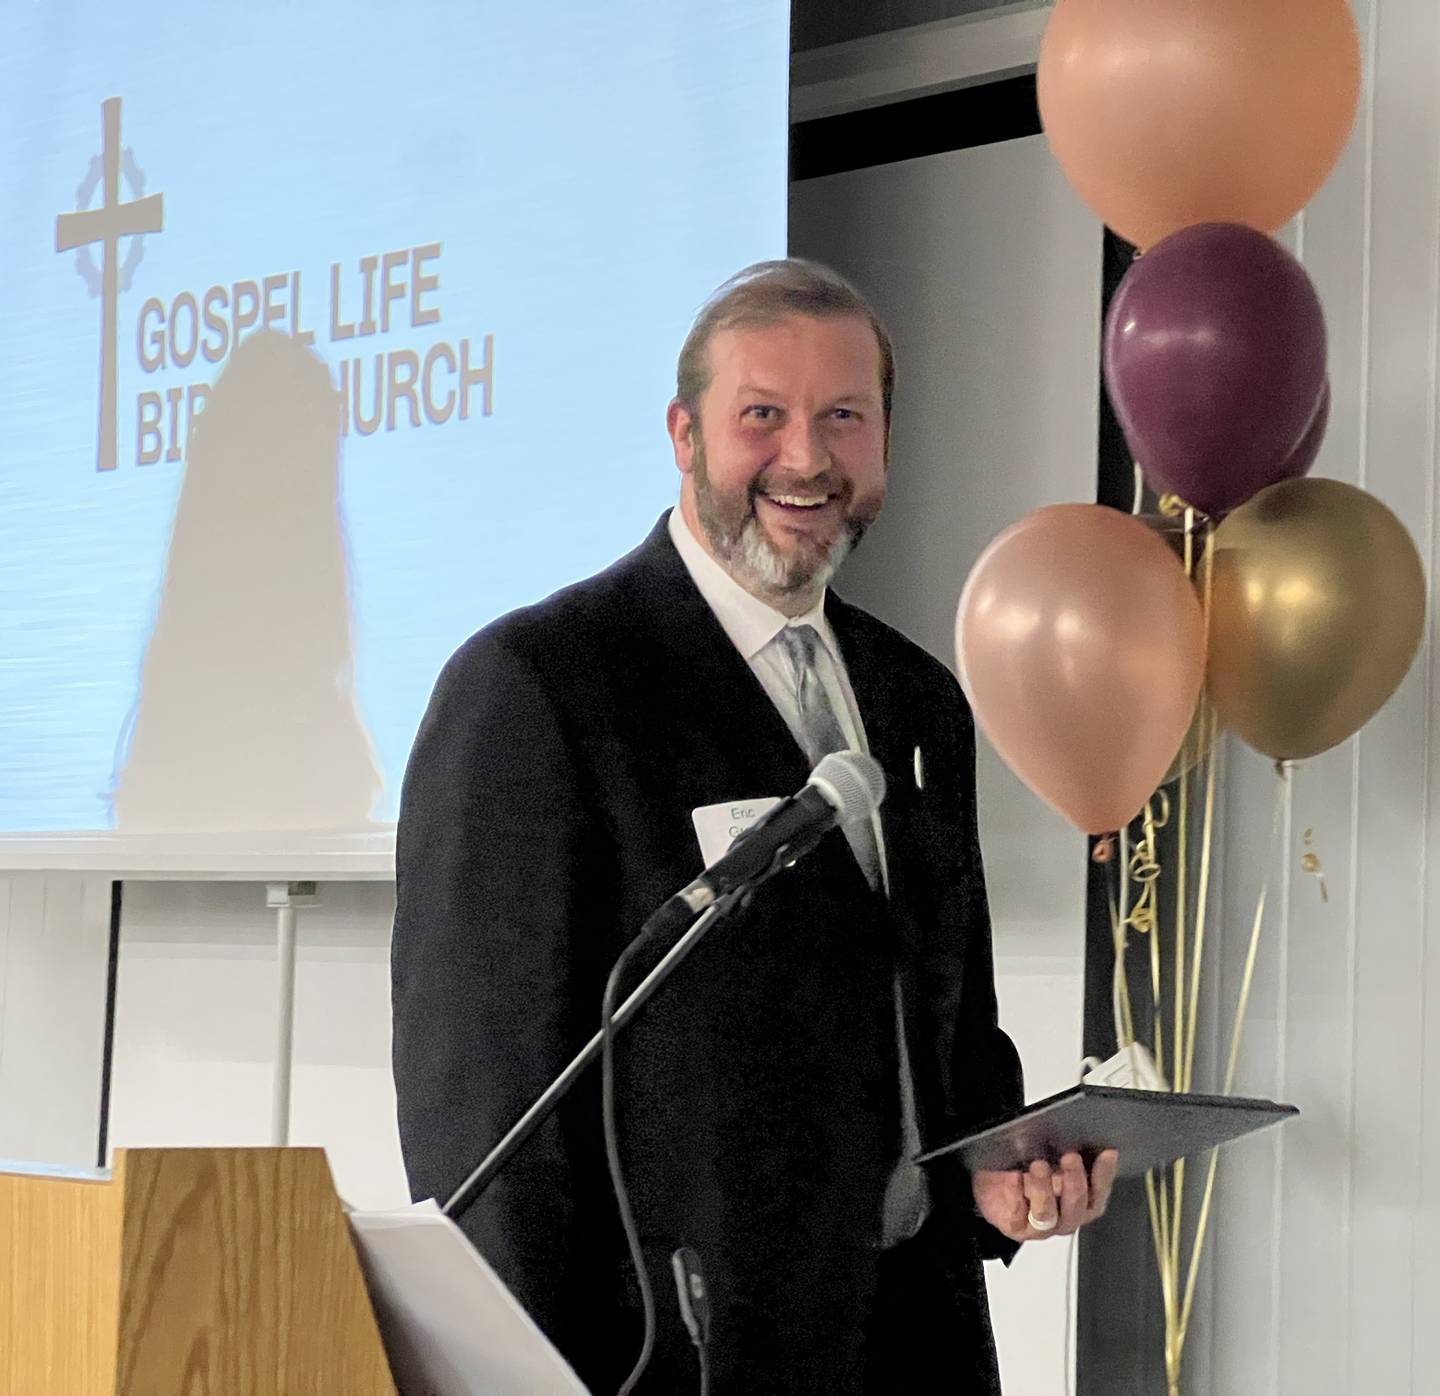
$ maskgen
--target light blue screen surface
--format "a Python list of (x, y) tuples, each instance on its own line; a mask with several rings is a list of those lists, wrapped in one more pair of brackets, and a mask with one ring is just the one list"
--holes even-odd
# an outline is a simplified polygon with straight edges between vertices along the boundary
[[(438, 670), (458, 643), (492, 618), (597, 570), (639, 542), (677, 490), (664, 424), (677, 350), (695, 310), (714, 286), (747, 262), (784, 254), (789, 7), (773, 0), (510, 3), (151, 5), (106, 3), (17, 6), (0, 58), (0, 708), (0, 833), (125, 829), (122, 774), (129, 760), (170, 764), (137, 828), (343, 829), (353, 807), (301, 789), (330, 777), (303, 749), (326, 744), (329, 719), (309, 717), (307, 685), (335, 691), (371, 755), (359, 825), (394, 821), (406, 757)], [(206, 469), (229, 474), (177, 519), (188, 459), (208, 430)], [(314, 345), (271, 344), (247, 378), (235, 354), (266, 339), (310, 331)], [(167, 587), (176, 607), (169, 650), (146, 665)], [(144, 729), (142, 683), (175, 689)], [(338, 399), (315, 396), (305, 356), (323, 361)], [(333, 486), (332, 537), (305, 510)], [(245, 773), (260, 771), (274, 802), (260, 810)], [(189, 782), (208, 815), (165, 792)], [(336, 632), (319, 610), (332, 603), (342, 611)]]

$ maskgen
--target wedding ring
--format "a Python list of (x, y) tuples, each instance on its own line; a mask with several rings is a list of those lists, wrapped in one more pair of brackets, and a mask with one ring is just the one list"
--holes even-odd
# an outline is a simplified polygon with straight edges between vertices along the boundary
[(1027, 1220), (1030, 1227), (1037, 1232), (1047, 1233), (1055, 1229), (1058, 1223), (1058, 1215), (1043, 1221), (1035, 1216), (1032, 1209), (1028, 1215)]

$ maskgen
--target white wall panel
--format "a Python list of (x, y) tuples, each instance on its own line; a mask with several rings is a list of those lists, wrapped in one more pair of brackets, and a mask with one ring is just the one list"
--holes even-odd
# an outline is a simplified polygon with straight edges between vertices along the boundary
[(111, 898), (110, 881), (93, 877), (48, 878), (18, 875), (0, 879), (0, 1158), (86, 1167), (96, 1164), (99, 1141)]

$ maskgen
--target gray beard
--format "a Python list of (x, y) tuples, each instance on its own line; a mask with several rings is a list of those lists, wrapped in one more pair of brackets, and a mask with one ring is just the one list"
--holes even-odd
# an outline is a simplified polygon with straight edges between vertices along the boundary
[(697, 443), (693, 476), (698, 518), (717, 557), (721, 559), (730, 575), (748, 591), (787, 614), (800, 614), (814, 604), (865, 531), (865, 522), (847, 518), (834, 541), (822, 556), (785, 558), (772, 546), (760, 523), (755, 510), (756, 486), (751, 487), (744, 518), (737, 524), (726, 518), (710, 487), (702, 443)]
[(724, 558), (731, 573), (743, 587), (782, 610), (792, 603), (803, 602), (800, 610), (808, 610), (821, 594), (852, 549), (855, 541), (848, 521), (825, 554), (815, 561), (803, 558), (787, 559), (774, 549), (753, 511), (733, 544), (726, 552), (712, 534), (711, 540)]

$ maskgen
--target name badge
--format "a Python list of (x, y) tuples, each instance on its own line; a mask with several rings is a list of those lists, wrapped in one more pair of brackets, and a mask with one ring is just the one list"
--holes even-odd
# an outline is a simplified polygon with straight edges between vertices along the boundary
[(777, 797), (766, 797), (755, 799), (739, 800), (697, 808), (692, 811), (692, 817), (705, 867), (709, 868), (729, 850), (735, 839), (781, 802)]

